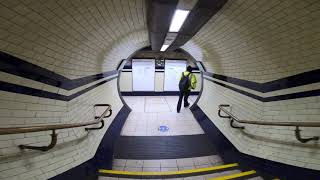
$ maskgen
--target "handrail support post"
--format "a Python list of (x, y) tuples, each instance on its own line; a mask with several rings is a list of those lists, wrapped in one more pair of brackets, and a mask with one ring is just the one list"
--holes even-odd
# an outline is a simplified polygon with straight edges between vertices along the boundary
[(295, 135), (296, 139), (302, 143), (306, 143), (310, 141), (317, 141), (320, 139), (318, 138), (320, 137), (316, 136), (309, 138), (302, 138), (301, 135), (300, 131), (301, 131), (299, 128), (299, 126), (296, 126), (295, 133)]
[(55, 131), (55, 129), (52, 130), (51, 139), (51, 143), (47, 146), (35, 146), (23, 145), (19, 145), (19, 148), (22, 149), (30, 149), (34, 150), (47, 151), (51, 149), (56, 145), (57, 141), (57, 135), (58, 135)]

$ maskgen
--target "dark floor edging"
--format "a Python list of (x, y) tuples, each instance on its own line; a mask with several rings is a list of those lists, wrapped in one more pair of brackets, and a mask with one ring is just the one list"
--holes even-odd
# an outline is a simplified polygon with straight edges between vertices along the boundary
[(91, 159), (65, 172), (54, 177), (50, 178), (50, 180), (64, 180), (68, 179), (89, 180), (96, 180), (98, 176), (98, 169), (102, 168), (107, 169), (112, 169), (113, 151), (115, 142), (120, 135), (121, 130), (130, 112), (130, 110), (124, 106), (123, 106), (116, 116), (103, 137), (97, 150), (95, 156)]
[(194, 157), (207, 156), (217, 154), (216, 149), (205, 134), (200, 134), (196, 135), (191, 135), (169, 136), (121, 136), (118, 140), (115, 146), (115, 150), (114, 157), (118, 159), (170, 159), (189, 158)]
[(269, 160), (256, 157), (239, 152), (233, 145), (220, 131), (209, 118), (201, 109), (199, 106), (195, 105), (191, 108), (190, 108), (194, 116), (197, 120), (202, 128), (209, 137), (214, 145), (217, 149), (217, 151), (222, 158), (225, 163), (237, 162), (246, 170), (252, 168), (260, 173), (265, 173), (281, 179), (299, 180), (303, 179), (314, 180), (318, 180), (320, 176), (320, 171), (313, 170), (294, 166), (281, 163)]
[[(160, 92), (148, 91), (125, 91), (121, 92), (121, 95), (124, 96), (177, 96), (179, 95), (179, 91), (164, 91)], [(200, 92), (196, 91), (192, 91), (191, 93), (190, 91), (190, 95), (199, 95)]]

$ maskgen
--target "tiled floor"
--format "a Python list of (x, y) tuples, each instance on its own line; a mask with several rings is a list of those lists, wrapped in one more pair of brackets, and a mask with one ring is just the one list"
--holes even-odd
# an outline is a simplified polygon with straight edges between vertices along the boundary
[[(128, 105), (132, 108), (132, 112), (130, 114), (122, 130), (121, 135), (124, 136), (160, 136), (181, 135), (204, 134), (202, 129), (193, 116), (189, 108), (182, 107), (180, 113), (176, 113), (176, 105), (178, 100), (178, 96), (125, 96), (124, 98)], [(196, 100), (197, 96), (190, 96), (189, 99), (190, 107), (192, 104)], [(159, 130), (159, 126), (165, 126), (169, 128), (163, 131)]]
[(170, 171), (176, 171), (180, 170), (191, 169), (207, 167), (213, 166), (222, 165), (223, 163), (220, 157), (216, 155), (211, 155), (213, 156), (206, 156), (190, 158), (176, 159), (172, 159), (150, 160), (134, 160), (118, 159), (114, 159), (113, 164), (113, 169), (116, 170), (120, 170), (133, 171), (132, 167), (133, 168), (138, 170), (137, 171)]

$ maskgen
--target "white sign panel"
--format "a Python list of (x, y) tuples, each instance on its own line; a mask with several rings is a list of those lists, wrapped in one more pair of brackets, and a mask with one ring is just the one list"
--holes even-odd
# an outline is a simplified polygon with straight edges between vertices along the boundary
[(133, 91), (154, 91), (155, 87), (154, 83), (155, 75), (155, 60), (153, 59), (133, 59), (132, 62), (132, 73), (133, 87)]
[(164, 91), (179, 91), (179, 84), (180, 78), (182, 74), (186, 69), (187, 61), (183, 60), (166, 60), (165, 63), (165, 76)]

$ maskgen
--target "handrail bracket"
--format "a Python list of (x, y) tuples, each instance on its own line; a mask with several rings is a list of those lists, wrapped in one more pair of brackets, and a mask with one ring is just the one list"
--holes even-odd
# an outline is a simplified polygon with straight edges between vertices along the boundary
[(85, 131), (96, 130), (102, 129), (104, 126), (104, 120), (101, 120), (101, 126), (100, 127), (86, 128), (85, 127)]
[(302, 143), (306, 143), (310, 141), (317, 141), (320, 139), (318, 138), (320, 137), (316, 136), (309, 138), (302, 138), (301, 135), (300, 131), (301, 131), (299, 128), (299, 126), (296, 126), (295, 133), (295, 135), (296, 139)]
[(55, 132), (54, 128), (52, 131), (51, 138), (51, 143), (47, 146), (35, 146), (23, 145), (19, 145), (19, 148), (22, 149), (30, 149), (34, 150), (47, 151), (51, 149), (56, 145), (57, 141), (57, 135), (59, 135)]
[(245, 129), (245, 127), (243, 126), (236, 126), (234, 123), (234, 119), (231, 118), (230, 125), (232, 128), (241, 129)]

